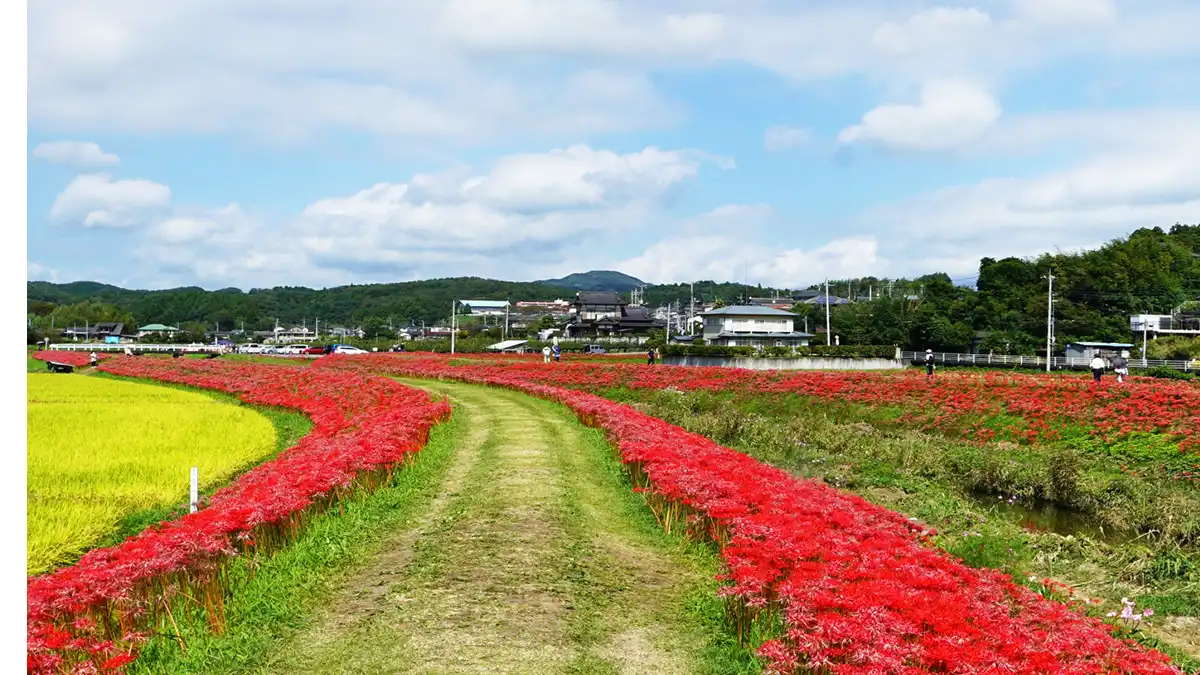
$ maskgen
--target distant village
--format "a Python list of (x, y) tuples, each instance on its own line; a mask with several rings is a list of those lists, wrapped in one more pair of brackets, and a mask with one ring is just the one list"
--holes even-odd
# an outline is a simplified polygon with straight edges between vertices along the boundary
[[(784, 297), (749, 297), (745, 305), (723, 306), (719, 303), (694, 301), (653, 308), (642, 305), (640, 290), (634, 289), (628, 300), (616, 291), (580, 291), (574, 298), (546, 301), (458, 300), (455, 315), (440, 325), (387, 326), (398, 341), (450, 338), (455, 326), (459, 335), (476, 335), (498, 327), (505, 338), (520, 336), (545, 340), (556, 338), (643, 341), (654, 331), (665, 333), (674, 342), (690, 342), (701, 335), (706, 343), (736, 346), (804, 346), (821, 328), (795, 324), (801, 319), (791, 311), (797, 303), (834, 306), (848, 304), (851, 300), (814, 291), (799, 291)], [(315, 316), (311, 324), (307, 320), (298, 325), (277, 325), (271, 330), (244, 331), (232, 326), (225, 330), (217, 326), (205, 333), (206, 340), (233, 345), (239, 343), (290, 344), (370, 338), (363, 326), (323, 322)], [(113, 322), (63, 328), (63, 341), (118, 344), (172, 339), (183, 331), (177, 326), (156, 323), (135, 327)]]

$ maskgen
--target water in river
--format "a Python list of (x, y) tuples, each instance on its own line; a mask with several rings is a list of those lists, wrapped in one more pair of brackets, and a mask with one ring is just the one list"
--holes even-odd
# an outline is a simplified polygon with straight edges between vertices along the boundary
[(1136, 537), (1136, 533), (1105, 528), (1088, 515), (1064, 508), (1052, 502), (1041, 500), (1023, 502), (995, 495), (977, 494), (972, 497), (979, 504), (994, 509), (998, 515), (1019, 523), (1024, 529), (1035, 532), (1051, 532), (1061, 535), (1084, 536), (1111, 544), (1129, 541)]

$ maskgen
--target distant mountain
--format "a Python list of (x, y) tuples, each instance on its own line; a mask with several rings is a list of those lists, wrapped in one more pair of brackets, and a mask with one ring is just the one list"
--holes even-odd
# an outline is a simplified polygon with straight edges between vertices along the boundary
[(607, 270), (595, 270), (583, 273), (576, 273), (557, 279), (542, 280), (537, 283), (580, 291), (598, 291), (603, 290), (621, 292), (627, 292), (645, 284), (645, 282), (626, 274), (617, 271)]

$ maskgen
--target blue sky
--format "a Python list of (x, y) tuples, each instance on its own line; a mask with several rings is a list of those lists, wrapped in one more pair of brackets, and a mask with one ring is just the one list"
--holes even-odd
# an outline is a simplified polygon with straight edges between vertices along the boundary
[(139, 288), (304, 285), (316, 287), (466, 275), (528, 280), (593, 269), (618, 269), (652, 282), (737, 279), (792, 288), (850, 275), (905, 276), (944, 270), (957, 280), (974, 276), (979, 259), (1094, 246), (1139, 228), (1200, 221), (1200, 7), (1184, 0), (981, 0), (977, 2), (717, 0), (448, 0), (440, 3), (365, 0), (355, 3), (195, 0), (169, 2), (46, 0), (29, 7), (28, 277), (55, 281), (94, 280)]

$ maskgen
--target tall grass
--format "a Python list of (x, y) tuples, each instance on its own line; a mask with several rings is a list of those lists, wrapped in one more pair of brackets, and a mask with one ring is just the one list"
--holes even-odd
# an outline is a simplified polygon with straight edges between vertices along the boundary
[(172, 506), (187, 501), (189, 467), (199, 467), (201, 489), (225, 483), (231, 475), (274, 452), (276, 444), (276, 429), (266, 417), (250, 409), (219, 401), (203, 394), (105, 378), (28, 374), (28, 497), (27, 574), (38, 574), (68, 562), (118, 529), (123, 518), (138, 511)]

